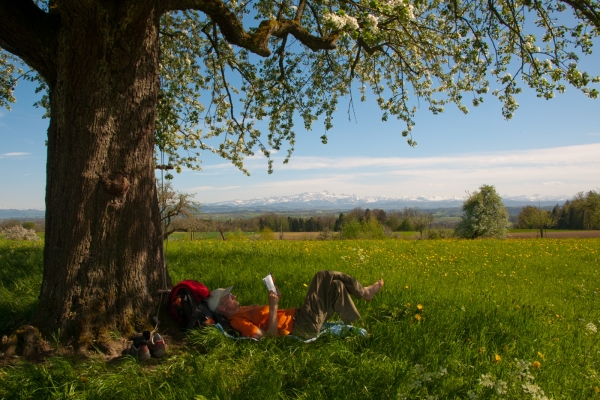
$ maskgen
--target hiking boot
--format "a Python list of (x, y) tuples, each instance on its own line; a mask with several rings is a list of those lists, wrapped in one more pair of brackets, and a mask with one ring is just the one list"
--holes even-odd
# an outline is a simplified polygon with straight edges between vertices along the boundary
[(164, 341), (162, 337), (159, 333), (155, 333), (152, 337), (148, 344), (148, 346), (150, 350), (152, 356), (158, 358), (162, 357), (165, 353), (165, 345)]
[(137, 356), (139, 361), (143, 361), (149, 359), (151, 356), (148, 346), (146, 343), (140, 345)]
[(137, 334), (132, 337), (133, 342), (129, 350), (129, 354), (134, 357), (137, 357), (138, 361), (143, 361), (148, 359), (151, 357), (148, 346), (148, 343), (143, 334)]

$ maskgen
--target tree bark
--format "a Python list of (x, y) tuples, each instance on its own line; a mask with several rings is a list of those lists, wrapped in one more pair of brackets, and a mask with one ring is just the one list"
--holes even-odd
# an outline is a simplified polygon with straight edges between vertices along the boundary
[(59, 334), (63, 341), (71, 341), (76, 348), (85, 349), (97, 340), (101, 341), (113, 331), (129, 334), (151, 324), (151, 317), (160, 305), (158, 291), (170, 284), (163, 260), (163, 246), (154, 170), (154, 143), (155, 107), (158, 91), (159, 13), (154, 0), (143, 2), (60, 2), (60, 28), (57, 33), (56, 80), (50, 88), (51, 119), (48, 131), (48, 150), (46, 194), (46, 224), (43, 285), (33, 324), (47, 334)]

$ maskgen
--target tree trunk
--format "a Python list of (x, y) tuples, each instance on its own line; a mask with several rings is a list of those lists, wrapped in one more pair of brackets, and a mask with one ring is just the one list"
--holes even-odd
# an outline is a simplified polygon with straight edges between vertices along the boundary
[(63, 341), (71, 341), (76, 348), (85, 348), (114, 331), (129, 334), (151, 324), (151, 316), (156, 313), (160, 298), (158, 291), (170, 284), (163, 258), (163, 246), (153, 160), (155, 115), (158, 87), (158, 40), (159, 16), (153, 0), (140, 5), (121, 2), (79, 2), (77, 11), (62, 10), (56, 62), (56, 81), (50, 88), (51, 118), (48, 134), (46, 201), (46, 223), (43, 283), (38, 307), (33, 323), (47, 334), (59, 334)]

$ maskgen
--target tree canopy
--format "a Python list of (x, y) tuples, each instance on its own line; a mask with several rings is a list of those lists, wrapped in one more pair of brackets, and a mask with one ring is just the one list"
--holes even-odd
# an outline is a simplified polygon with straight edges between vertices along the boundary
[[(592, 98), (598, 97), (598, 90), (590, 86), (599, 80), (579, 68), (579, 57), (590, 53), (600, 28), (600, 7), (598, 2), (586, 0), (497, 0), (481, 1), (407, 0), (304, 0), (290, 1), (154, 0), (161, 12), (159, 73), (160, 87), (156, 117), (156, 145), (180, 171), (182, 167), (199, 168), (202, 150), (209, 151), (229, 160), (244, 171), (243, 159), (258, 150), (268, 157), (271, 151), (286, 148), (289, 158), (295, 146), (298, 117), (308, 130), (320, 117), (326, 131), (332, 127), (332, 118), (341, 98), (348, 99), (348, 112), (351, 117), (355, 99), (373, 98), (382, 110), (382, 119), (399, 118), (407, 124), (403, 134), (411, 145), (417, 144), (411, 133), (418, 104), (424, 104), (435, 114), (442, 112), (448, 103), (454, 103), (466, 114), (468, 106), (481, 104), (488, 90), (501, 101), (503, 115), (509, 119), (518, 107), (516, 96), (524, 85), (534, 88), (539, 97), (550, 99), (571, 85)], [(29, 23), (23, 26), (1, 23), (0, 47), (21, 57), (28, 69), (13, 55), (0, 50), (0, 106), (9, 106), (18, 79), (38, 79), (43, 92), (51, 76), (35, 57), (22, 55), (7, 35), (16, 33), (20, 41), (31, 41), (24, 31), (44, 19), (55, 20), (72, 7), (69, 1), (23, 1), (1, 0), (0, 5), (1, 22), (17, 13)], [(257, 127), (262, 120), (269, 121), (266, 135)], [(38, 105), (50, 106), (46, 97)], [(133, 7), (134, 1), (127, 1), (123, 7)]]

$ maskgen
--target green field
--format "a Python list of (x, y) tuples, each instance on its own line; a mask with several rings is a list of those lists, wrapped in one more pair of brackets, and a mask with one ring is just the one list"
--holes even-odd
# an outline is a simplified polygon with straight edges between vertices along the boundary
[[(212, 288), (235, 284), (234, 292), (242, 304), (266, 303), (268, 297), (260, 278), (272, 271), (283, 294), (279, 307), (299, 307), (313, 273), (321, 269), (334, 269), (349, 273), (368, 285), (383, 276), (386, 285), (371, 303), (357, 302), (363, 319), (359, 326), (366, 328), (370, 336), (324, 337), (309, 345), (287, 338), (235, 342), (221, 336), (213, 329), (191, 332), (183, 349), (171, 352), (163, 359), (139, 363), (129, 356), (107, 364), (99, 358), (85, 360), (55, 357), (41, 364), (22, 362), (0, 368), (0, 398), (54, 398), (117, 399), (168, 398), (270, 399), (274, 398), (407, 399), (531, 398), (580, 399), (600, 398), (600, 271), (600, 239), (459, 240), (313, 241), (170, 241), (167, 259), (173, 283), (183, 279), (198, 279)], [(42, 245), (0, 241), (0, 331), (5, 332), (25, 322), (34, 309), (41, 278)]]

